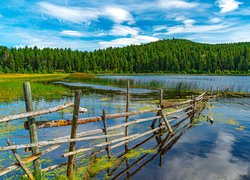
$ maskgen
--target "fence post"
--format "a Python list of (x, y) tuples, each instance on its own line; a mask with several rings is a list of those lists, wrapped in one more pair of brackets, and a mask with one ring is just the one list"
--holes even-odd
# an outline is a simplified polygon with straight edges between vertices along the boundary
[[(126, 112), (129, 112), (129, 108), (130, 94), (129, 92), (130, 88), (130, 82), (128, 79), (127, 84), (126, 99)], [(126, 126), (125, 129), (125, 136), (128, 136), (128, 126)], [(127, 153), (128, 149), (128, 143), (126, 143), (125, 146), (125, 150)], [(129, 116), (126, 116), (125, 121), (126, 122), (130, 121), (129, 120)]]
[[(32, 96), (30, 84), (29, 82), (24, 82), (23, 86), (24, 92), (24, 96), (26, 108), (27, 113), (28, 112), (33, 111)], [(28, 125), (29, 129), (30, 141), (32, 143), (38, 143), (37, 126), (36, 128), (35, 118), (33, 117), (28, 117)], [(39, 157), (38, 159), (34, 160), (33, 165), (34, 163), (34, 174), (36, 178), (37, 179), (41, 179), (41, 161)], [(36, 156), (39, 152), (39, 151), (38, 147), (34, 147), (30, 150), (32, 150), (32, 155)]]
[(160, 89), (160, 102), (159, 103), (161, 107), (163, 103), (163, 89)]
[(190, 118), (190, 122), (193, 123), (194, 122), (195, 108), (195, 99), (193, 95), (191, 97), (192, 102), (191, 103), (193, 112), (192, 110), (192, 114)]
[[(103, 119), (104, 131), (105, 135), (108, 135), (107, 125), (106, 112), (107, 111), (103, 110), (103, 114), (102, 119)], [(107, 153), (109, 160), (111, 158), (110, 145), (108, 145), (106, 147)], [(106, 136), (105, 141), (108, 142), (108, 138)]]
[[(79, 90), (78, 89), (75, 93), (74, 105), (73, 116), (72, 122), (71, 135), (70, 139), (75, 139), (76, 137), (78, 121), (78, 117), (80, 104), (81, 91)], [(67, 175), (67, 177), (71, 180), (75, 177), (73, 177), (74, 155), (70, 155), (68, 158)], [(75, 146), (76, 142), (71, 142), (69, 146), (69, 152), (73, 151), (75, 150)]]

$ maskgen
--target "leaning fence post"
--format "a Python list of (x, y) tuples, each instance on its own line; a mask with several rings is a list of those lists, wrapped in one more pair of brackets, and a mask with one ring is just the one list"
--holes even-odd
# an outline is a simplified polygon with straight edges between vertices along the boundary
[[(130, 87), (130, 82), (128, 79), (127, 84), (126, 99), (126, 112), (129, 112), (129, 107), (130, 95), (129, 91)], [(125, 136), (128, 136), (128, 126), (126, 126), (125, 129)], [(126, 143), (125, 146), (125, 150), (127, 153), (128, 149), (128, 143)], [(125, 121), (128, 122), (129, 118), (129, 116), (126, 116), (126, 117)]]
[[(76, 137), (78, 121), (78, 117), (80, 104), (81, 91), (79, 90), (78, 89), (75, 93), (74, 105), (73, 116), (72, 122), (71, 135), (70, 139), (75, 139)], [(74, 159), (74, 155), (70, 155), (68, 159), (67, 173), (67, 177), (71, 180), (73, 179), (73, 173)], [(76, 142), (71, 142), (69, 148), (69, 152), (73, 151), (75, 150), (75, 146)]]
[(160, 114), (161, 114), (163, 121), (164, 119), (165, 125), (166, 125), (168, 130), (169, 130), (170, 133), (173, 133), (173, 131), (166, 117), (163, 112), (163, 110), (160, 110)]
[(192, 112), (192, 114), (190, 118), (190, 122), (193, 123), (194, 122), (195, 108), (195, 99), (193, 95), (191, 97), (192, 102), (191, 100)]
[[(160, 96), (159, 103), (159, 107), (162, 107), (163, 103), (163, 89), (160, 89)], [(155, 122), (156, 124), (157, 119), (155, 119), (152, 121), (151, 128), (153, 129), (155, 126)], [(159, 110), (156, 114), (156, 116), (159, 116), (160, 114)], [(161, 117), (159, 120), (159, 127), (161, 123)]]
[[(107, 125), (106, 112), (107, 111), (103, 110), (103, 114), (102, 118), (104, 127), (104, 131), (105, 135), (108, 135)], [(107, 145), (106, 148), (109, 160), (111, 158), (110, 145)], [(108, 142), (108, 138), (106, 136), (105, 141)]]
[[(29, 82), (24, 82), (23, 86), (24, 92), (24, 96), (26, 108), (26, 112), (33, 111), (32, 96), (30, 84)], [(30, 142), (33, 143), (38, 143), (37, 126), (36, 128), (35, 118), (33, 117), (28, 117), (28, 123), (30, 138)], [(35, 176), (37, 179), (41, 179), (41, 161), (39, 157), (38, 159), (34, 160), (34, 172)], [(32, 149), (32, 153), (33, 155), (37, 155), (39, 152), (39, 151), (38, 147), (33, 147)]]

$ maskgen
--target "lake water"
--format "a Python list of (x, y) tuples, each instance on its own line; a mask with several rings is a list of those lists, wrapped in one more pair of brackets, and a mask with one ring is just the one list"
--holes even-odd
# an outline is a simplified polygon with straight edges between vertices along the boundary
[[(211, 101), (198, 119), (199, 123), (193, 125), (189, 125), (189, 119), (180, 124), (176, 129), (176, 134), (170, 138), (166, 133), (159, 136), (155, 136), (142, 144), (137, 148), (150, 149), (156, 150), (146, 154), (142, 154), (131, 158), (127, 161), (122, 162), (118, 169), (111, 168), (110, 177), (120, 179), (130, 178), (131, 179), (240, 179), (250, 179), (250, 98), (218, 98)], [(157, 104), (155, 99), (159, 97), (158, 92), (154, 90), (160, 87), (169, 88), (171, 84), (186, 82), (193, 85), (185, 85), (186, 88), (197, 90), (203, 90), (218, 89), (223, 89), (228, 86), (232, 91), (250, 92), (250, 76), (239, 76), (103, 76), (100, 78), (113, 79), (130, 79), (144, 88), (136, 88), (132, 89), (132, 93), (130, 110), (139, 110), (145, 107), (156, 107)], [(103, 108), (109, 113), (125, 112), (125, 99), (124, 88), (76, 82), (59, 82), (74, 89), (82, 89), (81, 106), (87, 108), (88, 112), (79, 116), (82, 117), (88, 117), (101, 115)], [(6, 139), (9, 138), (17, 144), (29, 143), (28, 132), (22, 128), (24, 120), (17, 120), (9, 123), (8, 129), (1, 128), (0, 133), (0, 146), (6, 146)], [(58, 149), (49, 153), (42, 157), (43, 168), (48, 166), (67, 161), (67, 158), (62, 158), (60, 155), (68, 149), (68, 145), (64, 144)], [(47, 140), (61, 136), (70, 134), (70, 127), (62, 127), (58, 128), (39, 129), (39, 140)], [(0, 103), (0, 116), (21, 112), (25, 112), (24, 102), (21, 100), (10, 102)], [(64, 98), (47, 101), (43, 99), (38, 100), (34, 102), (35, 109), (43, 109), (49, 107), (53, 107), (68, 101), (72, 101), (73, 97), (62, 97)], [(71, 119), (72, 115), (69, 111), (55, 113), (41, 116), (35, 120), (46, 120)], [(0, 169), (6, 167), (15, 162), (11, 152), (0, 152)], [(142, 132), (150, 129), (151, 122), (147, 122), (131, 126), (128, 133)], [(102, 127), (102, 122), (83, 125), (79, 125), (78, 132), (81, 132)], [(10, 178), (15, 179), (24, 173), (19, 169), (0, 178), (5, 179)], [(94, 141), (77, 142), (77, 148), (90, 146)], [(119, 118), (121, 119), (108, 121), (108, 126), (118, 124), (124, 122), (124, 118)], [(128, 144), (131, 148), (137, 143), (151, 137), (151, 134)], [(112, 155), (118, 155), (123, 151), (124, 147), (112, 150)], [(130, 120), (147, 117), (154, 115), (152, 112), (141, 116), (134, 116)], [(106, 170), (96, 175), (96, 179), (103, 179), (107, 172)], [(211, 116), (215, 119), (213, 125), (206, 121), (206, 116)], [(23, 157), (31, 154), (18, 149), (18, 153)], [(146, 84), (157, 84), (152, 88), (145, 88)], [(164, 98), (170, 99), (169, 94), (165, 94)], [(177, 85), (174, 85), (170, 88), (174, 89)], [(101, 89), (101, 92), (92, 89)], [(49, 177), (54, 177), (53, 172)]]

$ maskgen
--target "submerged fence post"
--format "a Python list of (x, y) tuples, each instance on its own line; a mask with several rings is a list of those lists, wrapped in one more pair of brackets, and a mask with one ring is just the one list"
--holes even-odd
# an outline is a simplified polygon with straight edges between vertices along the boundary
[[(29, 82), (24, 82), (23, 86), (24, 92), (24, 96), (26, 108), (27, 113), (28, 112), (33, 111), (32, 96), (30, 84)], [(30, 138), (30, 142), (33, 143), (38, 143), (37, 126), (36, 128), (35, 118), (33, 117), (28, 117), (28, 123)], [(33, 165), (34, 163), (34, 174), (36, 178), (37, 179), (41, 179), (41, 161), (39, 157), (38, 159), (34, 160)], [(38, 147), (33, 147), (32, 150), (32, 155), (36, 156), (39, 152), (39, 151)]]
[[(130, 87), (130, 82), (128, 79), (127, 84), (126, 99), (126, 112), (129, 112), (129, 107), (130, 95), (129, 91)], [(128, 126), (126, 126), (125, 129), (125, 136), (128, 136)], [(128, 151), (128, 143), (126, 143), (125, 146), (125, 151)], [(129, 118), (129, 116), (126, 116), (125, 121), (126, 122), (128, 122)]]
[[(106, 112), (107, 111), (103, 110), (103, 114), (102, 119), (103, 119), (104, 131), (105, 135), (108, 135), (107, 125)], [(106, 147), (107, 153), (109, 160), (111, 158), (110, 145), (108, 145)], [(108, 142), (108, 138), (106, 136), (105, 141)]]
[[(73, 116), (72, 122), (71, 137), (69, 138), (74, 139), (76, 138), (76, 137), (78, 121), (78, 117), (80, 104), (81, 91), (79, 90), (78, 89), (75, 93), (74, 105)], [(74, 161), (74, 155), (70, 155), (68, 159), (67, 173), (67, 177), (71, 180), (73, 179), (73, 175), (74, 169), (73, 171)], [(69, 148), (69, 152), (73, 151), (75, 150), (75, 146), (76, 142), (71, 142)]]

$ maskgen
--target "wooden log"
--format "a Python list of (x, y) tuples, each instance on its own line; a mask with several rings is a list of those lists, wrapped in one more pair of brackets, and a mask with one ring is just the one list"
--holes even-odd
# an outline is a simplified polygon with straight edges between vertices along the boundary
[(115, 137), (124, 135), (124, 133), (118, 133), (114, 134), (106, 135), (92, 136), (80, 138), (70, 139), (62, 139), (54, 140), (42, 141), (37, 143), (25, 144), (9, 146), (5, 147), (1, 147), (0, 150), (1, 151), (11, 150), (16, 149), (28, 148), (37, 147), (41, 147), (51, 145), (66, 143), (68, 143), (80, 141), (84, 141), (93, 140), (102, 139), (108, 137)]
[[(82, 91), (78, 90), (75, 92), (74, 107), (72, 123), (71, 134), (71, 139), (75, 139), (76, 137), (78, 121), (78, 117), (80, 104), (81, 92)], [(69, 156), (68, 160), (67, 173), (67, 177), (71, 180), (73, 180), (73, 176), (74, 168), (73, 170), (74, 160), (74, 156), (72, 155), (73, 156)], [(75, 146), (76, 142), (70, 142), (69, 147), (69, 152), (73, 151), (75, 150)]]
[[(12, 150), (12, 152), (14, 156), (24, 171), (27, 175), (30, 180), (35, 180), (33, 176), (33, 175), (25, 165), (18, 153), (17, 154), (16, 150)], [(11, 139), (7, 139), (7, 144), (10, 146), (14, 144), (9, 140)]]
[[(39, 155), (34, 156), (30, 156), (23, 159), (23, 163), (25, 164), (33, 161), (39, 158), (40, 156), (52, 151), (60, 147), (60, 145), (57, 145), (53, 146), (49, 148), (47, 148), (47, 149), (40, 152)], [(20, 168), (20, 164), (18, 163), (16, 163), (8, 167), (1, 170), (0, 171), (0, 177), (18, 168), (19, 166)]]
[[(82, 132), (77, 134), (77, 138), (73, 139), (69, 139), (69, 136), (66, 136), (58, 138), (48, 141), (42, 141), (38, 143), (26, 144), (12, 146), (6, 147), (0, 147), (0, 151), (4, 151), (7, 150), (24, 148), (35, 147), (39, 147), (46, 146), (54, 144), (58, 144), (70, 142), (83, 141), (88, 140), (99, 139), (107, 137), (112, 137), (120, 135), (122, 135), (122, 133), (117, 134), (113, 135), (101, 136), (95, 136), (80, 138), (78, 137), (81, 137), (94, 134), (102, 133), (103, 131), (103, 129), (96, 129), (94, 130)], [(144, 118), (136, 120), (121, 124), (113, 126), (107, 127), (107, 130), (113, 130), (125, 127), (129, 125), (131, 125), (135, 124), (152, 120), (161, 118), (163, 116), (153, 116), (155, 117)], [(190, 106), (183, 108), (176, 111), (165, 113), (165, 116), (167, 116), (186, 110), (184, 109), (188, 109)]]
[(164, 121), (166, 126), (170, 133), (173, 133), (173, 131), (165, 115), (162, 111), (161, 109), (160, 111), (160, 115), (161, 113), (162, 118)]
[[(56, 120), (54, 121), (40, 121), (36, 122), (37, 127), (40, 128), (45, 128), (56, 127), (67, 126), (72, 125), (72, 121), (70, 120)], [(114, 114), (106, 115), (107, 119), (112, 119), (129, 116), (146, 113), (151, 112), (153, 112), (161, 110), (161, 108), (154, 108), (154, 109), (138, 111), (130, 112), (126, 113)], [(97, 117), (85, 118), (81, 118), (78, 120), (78, 124), (86, 124), (100, 121), (102, 120), (102, 116), (95, 116)], [(177, 113), (181, 111), (186, 109), (186, 106), (185, 108), (178, 110), (177, 111), (173, 113)], [(167, 112), (166, 116), (172, 114), (172, 112), (168, 113)], [(190, 104), (190, 101), (189, 102)]]
[[(17, 119), (23, 119), (28, 117), (37, 116), (50, 113), (56, 112), (64, 109), (73, 105), (73, 103), (71, 102), (67, 102), (67, 103), (52, 108), (44, 109), (46, 110), (31, 111), (15, 115), (12, 115), (6, 116), (2, 118), (0, 118), (0, 123), (2, 122), (6, 122), (11, 121)], [(82, 110), (83, 112), (83, 109)]]
[(65, 162), (55, 165), (50, 166), (46, 168), (42, 169), (42, 172), (47, 172), (55, 169), (61, 167), (65, 166), (69, 163), (66, 162)]
[[(153, 117), (146, 118), (142, 119), (140, 119), (133, 121), (127, 123), (129, 124), (124, 123), (119, 125), (111, 126), (106, 129), (110, 130), (118, 129), (124, 127), (125, 127), (125, 126), (134, 124), (147, 121), (155, 119), (161, 118), (161, 116), (155, 116)], [(89, 135), (96, 134), (104, 132), (103, 129), (94, 129), (96, 130), (92, 130), (83, 132), (77, 134), (77, 137), (81, 137)], [(182, 111), (186, 111), (185, 110), (190, 108), (192, 106), (188, 106), (186, 107), (181, 109), (175, 110), (177, 111), (169, 112), (165, 113), (165, 116), (168, 116), (173, 114), (178, 113)], [(62, 137), (54, 139), (55, 140), (65, 139), (66, 138), (70, 138), (69, 136), (66, 136)], [(156, 108), (160, 110), (162, 109), (160, 108)], [(0, 150), (1, 152), (1, 147)]]
[(136, 135), (132, 135), (130, 136), (124, 137), (108, 141), (109, 142), (100, 143), (102, 144), (95, 145), (89, 148), (83, 148), (73, 151), (62, 154), (62, 157), (65, 157), (70, 156), (75, 154), (80, 153), (87, 151), (92, 150), (98, 147), (106, 146), (110, 144), (116, 143), (117, 142), (122, 141), (126, 139), (132, 138), (132, 137)]
[[(103, 121), (104, 131), (105, 135), (108, 135), (107, 125), (106, 118), (106, 112), (107, 111), (103, 110)], [(110, 146), (108, 145), (106, 147), (107, 153), (109, 160), (111, 157)], [(108, 138), (106, 136), (105, 141), (108, 142)]]
[[(120, 142), (120, 143), (110, 147), (111, 149), (114, 148), (121, 146), (121, 145), (131, 141), (147, 135), (157, 131), (161, 129), (164, 129), (165, 128), (164, 124), (163, 126), (158, 127), (140, 134), (135, 134), (125, 137), (117, 139), (107, 142), (96, 145), (93, 147), (89, 148), (85, 148), (79, 149), (75, 151), (66, 153), (65, 153), (61, 156), (65, 157), (70, 155), (79, 153), (91, 150), (95, 147), (107, 146), (105, 145), (110, 144), (121, 141), (124, 141), (122, 142)], [(127, 139), (129, 139), (125, 141), (122, 140), (124, 140)]]
[[(26, 108), (27, 113), (28, 112), (32, 112), (33, 110), (32, 97), (30, 83), (28, 82), (24, 82), (23, 86), (24, 90), (24, 96)], [(38, 141), (37, 128), (35, 122), (35, 118), (30, 116), (28, 118), (28, 125), (29, 129), (30, 141), (32, 143), (37, 143)], [(38, 159), (37, 159), (33, 161), (34, 169), (34, 175), (35, 175), (37, 179), (41, 179), (42, 174), (41, 171), (41, 161), (39, 157)], [(38, 147), (33, 147), (32, 150), (32, 154), (33, 156), (39, 154), (39, 150)]]
[[(70, 120), (56, 120), (54, 121), (42, 121), (36, 122), (37, 127), (40, 128), (45, 128), (56, 127), (67, 126), (72, 125), (72, 121)], [(109, 119), (113, 119), (130, 116), (146, 113), (150, 112), (154, 112), (160, 110), (160, 108), (153, 108), (155, 109), (143, 110), (139, 111), (127, 112), (115, 114), (107, 114), (106, 116), (107, 120)], [(78, 119), (78, 125), (81, 124), (86, 124), (100, 121), (102, 120), (102, 116), (95, 116), (97, 117), (83, 118)]]

